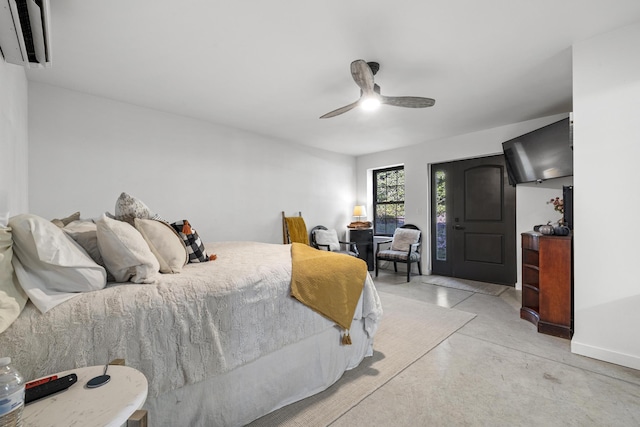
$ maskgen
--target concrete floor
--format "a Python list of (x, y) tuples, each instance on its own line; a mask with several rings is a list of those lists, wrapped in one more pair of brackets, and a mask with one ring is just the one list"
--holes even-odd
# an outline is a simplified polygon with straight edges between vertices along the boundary
[(520, 292), (509, 286), (498, 296), (426, 284), (427, 276), (414, 276), (408, 284), (405, 275), (382, 271), (375, 281), (384, 307), (384, 294), (389, 293), (476, 314), (475, 318), (333, 423), (332, 427), (377, 426), (447, 426), (451, 425), (474, 426), (640, 426), (640, 371), (572, 354), (569, 341), (538, 333), (534, 325), (519, 318)]

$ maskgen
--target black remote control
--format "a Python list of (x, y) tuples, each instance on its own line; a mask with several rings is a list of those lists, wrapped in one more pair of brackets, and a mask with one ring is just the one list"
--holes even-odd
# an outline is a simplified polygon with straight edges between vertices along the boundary
[(25, 390), (25, 404), (27, 404), (34, 401), (66, 389), (77, 382), (77, 374), (70, 374), (68, 375), (48, 382)]

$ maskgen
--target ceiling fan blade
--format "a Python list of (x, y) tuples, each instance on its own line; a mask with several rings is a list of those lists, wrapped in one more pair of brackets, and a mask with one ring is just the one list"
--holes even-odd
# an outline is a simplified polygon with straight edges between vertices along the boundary
[(320, 117), (321, 119), (334, 117), (349, 111), (354, 108), (358, 106), (360, 100), (359, 100), (355, 102), (337, 109), (330, 112)]
[(374, 76), (373, 72), (367, 62), (363, 60), (356, 60), (351, 63), (351, 70), (352, 76), (357, 85), (361, 88), (364, 96), (368, 95), (372, 93), (374, 89)]
[(435, 100), (430, 98), (403, 96), (396, 97), (390, 96), (381, 96), (381, 103), (384, 104), (395, 106), (411, 108), (421, 108), (430, 107), (435, 104)]

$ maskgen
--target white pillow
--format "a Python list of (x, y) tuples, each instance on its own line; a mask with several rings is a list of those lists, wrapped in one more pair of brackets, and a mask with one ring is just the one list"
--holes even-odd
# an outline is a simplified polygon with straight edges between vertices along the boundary
[(12, 263), (13, 254), (12, 247), (13, 243), (11, 229), (0, 226), (0, 333), (7, 329), (19, 315), (23, 309), (28, 298), (22, 289), (13, 270)]
[(182, 268), (188, 261), (188, 255), (184, 241), (171, 226), (161, 221), (135, 218), (134, 221), (134, 226), (140, 233), (147, 243), (151, 251), (157, 259), (159, 263), (161, 273), (177, 273), (181, 272)]
[(394, 233), (392, 245), (391, 249), (397, 251), (408, 252), (412, 244), (418, 243), (420, 236), (420, 232), (419, 230), (404, 228), (397, 228)]
[(89, 256), (72, 238), (68, 236), (57, 226), (43, 218), (30, 214), (21, 214), (11, 218), (9, 223), (12, 228), (14, 244), (13, 251), (15, 255), (13, 264), (19, 283), (37, 308), (43, 313), (82, 292), (92, 291), (102, 289), (106, 284), (106, 274), (105, 269), (94, 262)]
[(88, 254), (94, 261), (100, 265), (104, 265), (104, 262), (98, 248), (97, 241), (97, 226), (93, 220), (74, 220), (63, 227), (63, 231), (73, 238)]
[(100, 219), (96, 220), (98, 247), (107, 268), (114, 277), (116, 282), (153, 283), (158, 279), (159, 263), (142, 236), (134, 227), (125, 222), (111, 219), (104, 214)]
[(319, 229), (314, 232), (315, 233), (316, 243), (320, 245), (329, 245), (330, 251), (340, 251), (340, 244), (338, 238), (337, 233), (335, 229), (325, 230)]
[[(73, 238), (87, 253), (96, 263), (106, 269), (106, 265), (99, 250), (97, 240), (97, 224), (91, 219), (84, 220), (76, 220), (69, 223), (63, 227), (63, 231)], [(114, 278), (110, 272), (106, 270), (108, 282), (114, 282)]]

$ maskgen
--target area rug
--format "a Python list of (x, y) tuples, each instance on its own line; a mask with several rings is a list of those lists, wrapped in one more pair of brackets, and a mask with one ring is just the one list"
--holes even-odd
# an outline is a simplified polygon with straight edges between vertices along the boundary
[(490, 295), (497, 296), (506, 290), (509, 286), (495, 284), (470, 280), (449, 277), (435, 276), (425, 276), (422, 281), (424, 283), (472, 292)]
[(474, 318), (475, 314), (464, 312), (406, 298), (387, 293), (380, 292), (384, 314), (374, 341), (374, 355), (365, 359), (359, 366), (345, 373), (343, 377), (325, 391), (277, 410), (253, 422), (248, 426), (327, 426), (337, 419), (432, 349), (457, 330)]

